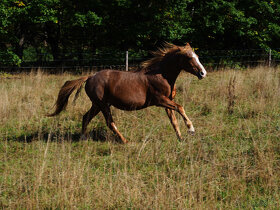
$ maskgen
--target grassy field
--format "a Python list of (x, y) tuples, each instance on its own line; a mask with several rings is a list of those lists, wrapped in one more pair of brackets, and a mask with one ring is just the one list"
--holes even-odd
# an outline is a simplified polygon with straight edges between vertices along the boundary
[(4, 73), (0, 77), (0, 208), (21, 209), (65, 208), (70, 209), (224, 209), (280, 209), (280, 69), (268, 69), (260, 67), (255, 69), (239, 70), (227, 70), (209, 73), (207, 78), (200, 81), (188, 74), (181, 74), (177, 82), (178, 93), (175, 101), (184, 106), (187, 114), (192, 121), (196, 130), (196, 135), (190, 136), (181, 118), (177, 115), (182, 133), (185, 139), (181, 142), (178, 141), (164, 109), (155, 107), (135, 112), (126, 112), (112, 108), (113, 116), (119, 129), (130, 142), (127, 146), (117, 143), (111, 131), (106, 128), (105, 122), (101, 114), (94, 118), (88, 127), (92, 139), (80, 140), (81, 117), (90, 107), (90, 102), (84, 91), (74, 105), (69, 103), (67, 110), (57, 117), (53, 118), (44, 117), (46, 113), (50, 113), (60, 87), (67, 80), (80, 77), (68, 74), (50, 75), (38, 72), (13, 76)]

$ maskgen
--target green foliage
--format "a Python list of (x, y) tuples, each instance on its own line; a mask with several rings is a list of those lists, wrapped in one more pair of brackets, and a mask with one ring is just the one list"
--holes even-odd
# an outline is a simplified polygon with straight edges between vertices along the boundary
[(21, 60), (16, 54), (9, 50), (5, 51), (0, 51), (0, 64), (2, 65), (15, 66), (13, 65), (19, 66), (21, 62)]
[[(280, 48), (280, 1), (236, 0), (210, 0), (206, 1), (182, 0), (161, 1), (151, 0), (125, 0), (109, 1), (83, 0), (79, 1), (67, 0), (34, 0), (30, 1), (22, 0), (0, 0), (0, 49), (5, 52), (9, 51), (22, 60), (25, 49), (35, 49), (35, 55), (31, 60), (37, 60), (40, 53), (47, 52), (54, 60), (71, 59), (66, 53), (76, 53), (78, 60), (83, 60), (83, 52), (111, 51), (125, 50), (129, 49), (133, 51), (142, 50), (151, 50), (167, 41), (177, 44), (183, 44), (190, 41), (193, 46), (202, 49), (233, 49)], [(16, 65), (20, 63), (12, 59), (9, 63), (1, 61), (3, 63)]]

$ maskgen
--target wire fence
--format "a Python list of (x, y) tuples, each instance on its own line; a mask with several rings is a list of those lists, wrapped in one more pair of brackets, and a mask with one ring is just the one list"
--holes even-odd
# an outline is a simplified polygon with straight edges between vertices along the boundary
[(231, 68), (239, 68), (256, 66), (261, 65), (272, 67), (271, 66), (279, 65), (280, 61), (280, 49), (275, 49), (271, 50), (271, 49), (266, 50), (262, 49), (247, 49), (245, 50), (211, 50), (207, 51), (203, 50), (200, 52), (198, 52), (202, 61), (207, 66), (212, 69)]
[[(41, 53), (37, 54), (31, 58), (24, 55), (20, 66), (11, 66), (1, 65), (1, 59), (0, 62), (0, 70), (5, 71), (14, 71), (18, 72), (23, 71), (28, 71), (39, 68), (43, 70), (55, 73), (59, 72), (70, 71), (76, 72), (106, 69), (132, 70), (139, 68), (142, 62), (152, 57), (151, 55), (147, 54), (143, 51), (137, 53), (128, 51), (112, 53), (104, 53), (94, 54), (90, 52), (74, 53), (64, 53), (59, 55), (59, 59), (55, 59), (50, 53)], [(197, 49), (196, 52), (199, 55), (201, 63), (209, 70), (214, 70), (228, 68), (243, 68), (261, 65), (266, 66), (272, 66), (279, 65), (280, 61), (280, 49), (270, 49), (266, 50), (262, 49), (229, 50), (203, 50)]]

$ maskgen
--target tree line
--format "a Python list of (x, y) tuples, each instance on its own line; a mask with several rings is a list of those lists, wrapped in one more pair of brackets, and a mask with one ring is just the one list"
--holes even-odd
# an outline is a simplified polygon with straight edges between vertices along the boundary
[(20, 65), (25, 61), (39, 61), (44, 58), (53, 61), (59, 61), (69, 59), (81, 60), (98, 55), (106, 56), (106, 52), (117, 56), (119, 51), (129, 50), (136, 55), (153, 50), (165, 41), (181, 45), (188, 42), (194, 47), (200, 49), (273, 49), (280, 48), (280, 2), (275, 0), (261, 1), (255, 0), (145, 0), (16, 0), (1, 0), (0, 5), (0, 65)]

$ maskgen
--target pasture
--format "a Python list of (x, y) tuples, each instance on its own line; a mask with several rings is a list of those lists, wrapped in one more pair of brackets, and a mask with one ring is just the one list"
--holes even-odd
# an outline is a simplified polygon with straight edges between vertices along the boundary
[(49, 75), (39, 71), (28, 74), (10, 75), (0, 74), (0, 208), (25, 209), (61, 208), (74, 209), (234, 209), (240, 208), (249, 209), (280, 209), (280, 68), (270, 68), (259, 67), (254, 69), (209, 72), (206, 78), (200, 81), (195, 77), (186, 73), (181, 73), (177, 81), (177, 94), (175, 101), (182, 105), (196, 130), (195, 136), (189, 135), (181, 117), (177, 116), (184, 141), (178, 141), (175, 133), (163, 108), (153, 107), (138, 111), (127, 112), (112, 108), (113, 117), (118, 128), (130, 143), (126, 145), (120, 144), (106, 125), (103, 116), (99, 113), (88, 126), (91, 138), (87, 140), (80, 140), (82, 116), (89, 108), (91, 104), (84, 90), (74, 106), (71, 97), (67, 109), (57, 117), (49, 118), (44, 115), (51, 112), (59, 90), (66, 80), (80, 77), (71, 74)]

